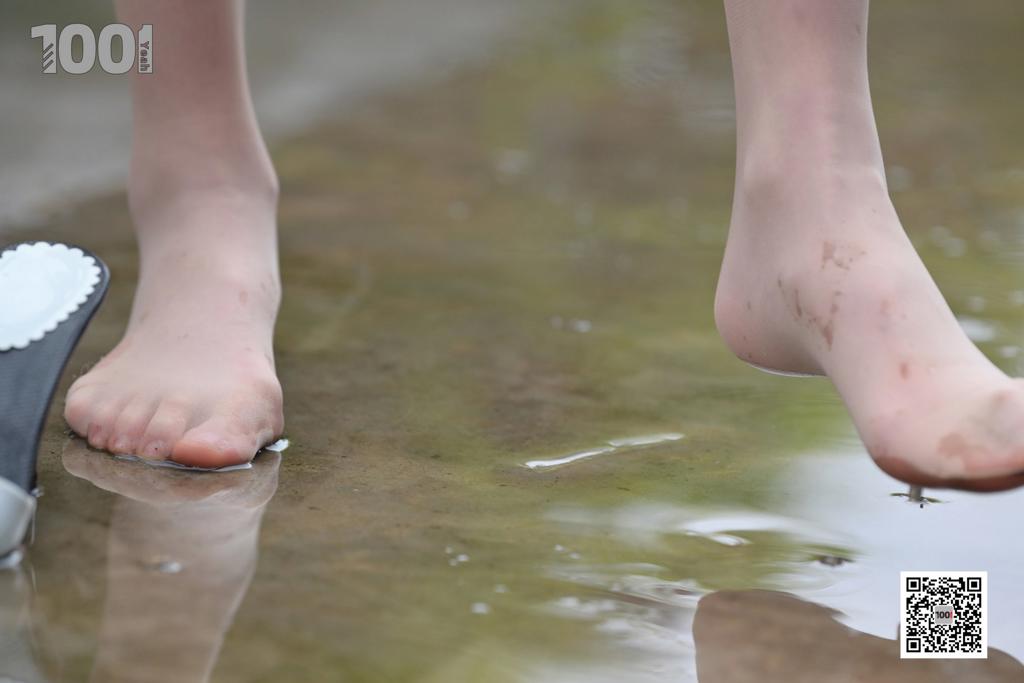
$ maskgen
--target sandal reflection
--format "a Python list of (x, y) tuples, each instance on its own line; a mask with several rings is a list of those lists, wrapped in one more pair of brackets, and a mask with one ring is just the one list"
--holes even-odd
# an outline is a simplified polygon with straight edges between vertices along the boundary
[(21, 566), (12, 562), (9, 566), (0, 567), (0, 682), (15, 681), (26, 683), (45, 683), (46, 679), (36, 663), (31, 614), (32, 587), (28, 572)]
[(1024, 680), (1024, 665), (1005, 653), (990, 647), (988, 660), (900, 660), (898, 641), (881, 638), (851, 629), (838, 622), (832, 610), (782, 592), (752, 590), (715, 592), (700, 600), (693, 625), (699, 683), (897, 683), (944, 683), (958, 681), (981, 683)]
[(132, 681), (189, 683), (208, 681), (227, 631), (248, 588), (256, 567), (260, 524), (265, 508), (276, 490), (281, 455), (266, 451), (254, 460), (252, 469), (214, 474), (196, 474), (122, 461), (90, 450), (82, 440), (71, 439), (62, 454), (66, 471), (118, 496), (112, 515), (108, 543), (106, 599), (92, 681)]

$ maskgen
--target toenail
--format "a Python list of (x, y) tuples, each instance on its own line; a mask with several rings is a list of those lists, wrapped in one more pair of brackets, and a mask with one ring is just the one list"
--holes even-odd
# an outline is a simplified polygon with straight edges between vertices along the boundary
[(127, 437), (117, 437), (113, 442), (110, 448), (111, 451), (117, 452), (121, 452), (129, 450), (129, 443)]
[(164, 450), (165, 446), (163, 442), (159, 441), (154, 441), (146, 445), (141, 454), (144, 457), (150, 457), (159, 456)]

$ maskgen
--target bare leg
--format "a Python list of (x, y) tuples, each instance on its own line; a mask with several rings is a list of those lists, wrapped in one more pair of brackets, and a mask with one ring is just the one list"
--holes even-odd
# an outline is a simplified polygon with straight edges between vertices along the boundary
[(152, 458), (170, 458), (186, 464), (218, 466), (246, 460), (283, 429), (280, 387), (275, 374), (272, 345), (273, 327), (280, 295), (276, 245), (277, 180), (254, 117), (245, 73), (242, 0), (117, 0), (119, 19), (130, 25), (153, 24), (155, 54), (154, 73), (134, 76), (134, 136), (129, 201), (140, 247), (140, 279), (127, 332), (118, 346), (69, 390), (65, 413), (70, 426), (95, 447)]
[(755, 365), (785, 371), (828, 375), (838, 389), (868, 450), (883, 469), (906, 482), (987, 490), (1024, 484), (1024, 387), (994, 367), (966, 337), (903, 231), (889, 197), (869, 93), (866, 54), (868, 0), (725, 0), (735, 80), (738, 130), (736, 185), (730, 233), (716, 297), (716, 322), (725, 341), (739, 357)]

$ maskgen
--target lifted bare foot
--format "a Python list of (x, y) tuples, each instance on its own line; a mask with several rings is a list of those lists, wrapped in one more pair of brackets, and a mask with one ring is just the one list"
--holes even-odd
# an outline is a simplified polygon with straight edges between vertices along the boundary
[(838, 169), (824, 165), (810, 174), (739, 181), (727, 247), (716, 298), (716, 322), (726, 343), (740, 358), (763, 368), (799, 373), (828, 375), (838, 389), (869, 452), (882, 469), (907, 483), (994, 491), (1024, 484), (1024, 381), (1011, 379), (991, 364), (966, 336), (903, 231), (878, 170), (858, 168)]

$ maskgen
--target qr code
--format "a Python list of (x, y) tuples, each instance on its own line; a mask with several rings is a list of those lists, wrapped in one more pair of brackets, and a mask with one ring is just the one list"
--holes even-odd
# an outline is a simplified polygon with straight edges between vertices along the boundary
[(952, 659), (987, 658), (987, 571), (961, 572), (916, 571), (901, 573), (901, 586), (900, 599), (901, 615), (900, 626), (901, 658), (947, 658)]

